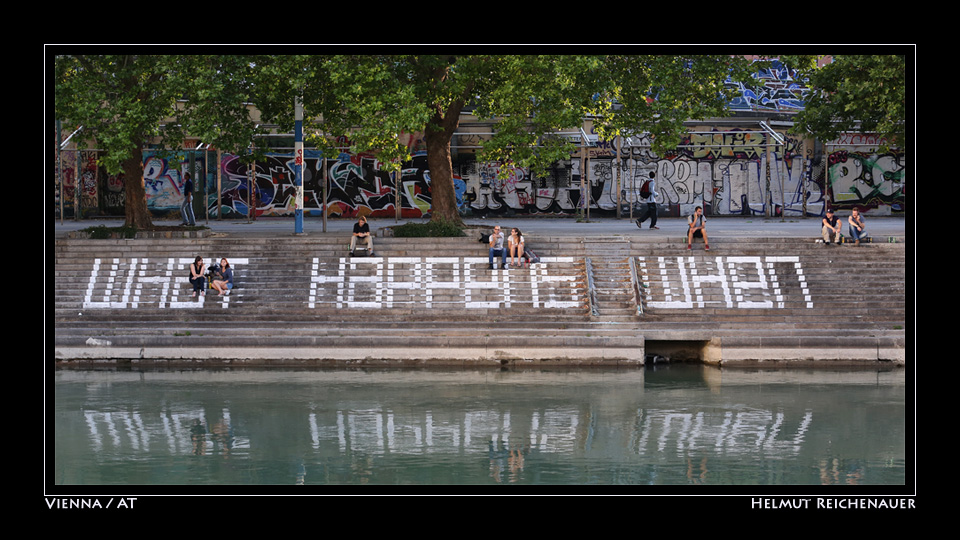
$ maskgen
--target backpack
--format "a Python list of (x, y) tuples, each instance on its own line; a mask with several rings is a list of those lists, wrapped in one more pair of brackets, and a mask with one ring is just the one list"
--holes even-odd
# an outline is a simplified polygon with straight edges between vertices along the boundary
[(539, 263), (540, 259), (532, 250), (524, 248), (524, 252), (523, 257), (527, 260), (528, 264)]
[(640, 190), (640, 196), (645, 199), (649, 197), (650, 195), (650, 190), (649, 185), (651, 181), (647, 180), (648, 181), (645, 181)]

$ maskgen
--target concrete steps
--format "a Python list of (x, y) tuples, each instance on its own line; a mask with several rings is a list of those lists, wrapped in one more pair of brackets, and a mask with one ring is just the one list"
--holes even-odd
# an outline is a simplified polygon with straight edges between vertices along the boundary
[[(53, 314), (58, 352), (62, 357), (188, 360), (192, 355), (221, 361), (288, 358), (292, 361), (360, 361), (521, 363), (558, 361), (610, 365), (642, 363), (643, 355), (658, 342), (724, 343), (724, 355), (804, 354), (825, 344), (818, 356), (841, 357), (853, 350), (902, 358), (906, 314), (905, 251), (903, 243), (824, 247), (809, 239), (711, 239), (711, 251), (687, 250), (684, 240), (622, 237), (557, 237), (527, 238), (544, 262), (528, 268), (487, 269), (487, 248), (473, 237), (438, 239), (375, 238), (375, 257), (349, 257), (346, 239), (326, 236), (250, 239), (211, 236), (206, 238), (119, 240), (57, 240)], [(192, 298), (185, 268), (198, 253), (209, 262), (225, 256), (233, 263), (237, 284), (231, 296)]]
[(631, 272), (631, 249), (630, 242), (621, 237), (597, 239), (583, 244), (585, 263), (589, 268), (593, 297), (592, 315), (599, 320), (611, 322), (616, 321), (624, 322), (636, 320), (638, 313), (638, 297), (636, 283)]

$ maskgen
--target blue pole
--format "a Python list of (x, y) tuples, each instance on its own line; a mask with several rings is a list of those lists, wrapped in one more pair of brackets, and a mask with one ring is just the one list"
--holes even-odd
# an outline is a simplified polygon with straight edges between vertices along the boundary
[(298, 99), (295, 103), (295, 146), (294, 151), (295, 179), (294, 183), (296, 192), (295, 213), (295, 234), (303, 234), (303, 177), (304, 157), (302, 124), (303, 118), (303, 110), (301, 101)]

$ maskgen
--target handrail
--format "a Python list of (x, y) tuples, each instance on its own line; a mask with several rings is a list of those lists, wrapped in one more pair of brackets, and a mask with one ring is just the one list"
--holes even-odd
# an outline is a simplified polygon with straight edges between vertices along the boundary
[(629, 257), (630, 265), (631, 281), (634, 292), (637, 309), (637, 316), (643, 316), (643, 296), (638, 274), (635, 257), (631, 256)]
[(588, 294), (589, 303), (592, 316), (597, 317), (599, 316), (596, 297), (596, 290), (594, 284), (592, 265), (592, 261), (589, 257), (585, 257), (585, 264), (587, 280)]

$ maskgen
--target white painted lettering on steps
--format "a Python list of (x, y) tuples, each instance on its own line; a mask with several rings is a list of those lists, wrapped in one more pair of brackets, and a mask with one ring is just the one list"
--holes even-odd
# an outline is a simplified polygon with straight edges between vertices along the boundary
[[(125, 261), (115, 258), (107, 262), (97, 258), (94, 262), (82, 304), (84, 309), (119, 309), (136, 308), (143, 304), (162, 308), (183, 309), (202, 308), (207, 297), (227, 308), (233, 296), (220, 296), (211, 289), (207, 291), (207, 296), (192, 298), (192, 288), (187, 277), (189, 265), (194, 262), (194, 258), (168, 258), (160, 262), (152, 262), (146, 258), (135, 258)], [(230, 258), (230, 263), (237, 275), (238, 267), (248, 264), (248, 258)]]
[[(696, 259), (692, 257), (661, 257), (653, 258), (637, 257), (642, 276), (641, 280), (646, 292), (646, 308), (680, 309), (714, 307), (719, 308), (778, 309), (787, 307), (787, 294), (783, 287), (788, 286), (799, 291), (803, 306), (813, 309), (813, 302), (799, 258), (795, 256), (775, 256), (761, 257), (739, 256)], [(781, 284), (781, 277), (792, 275), (788, 285)]]
[[(480, 257), (370, 257), (366, 258), (342, 258), (333, 264), (313, 258), (310, 293), (307, 306), (314, 308), (323, 305), (334, 305), (338, 308), (389, 308), (407, 305), (430, 308), (443, 304), (475, 309), (510, 307), (516, 304), (538, 308), (578, 308), (583, 306), (576, 276), (551, 273), (547, 263), (574, 263), (573, 257), (551, 257), (525, 268), (516, 268), (509, 270), (489, 270), (488, 259)], [(529, 295), (516, 295), (520, 287), (529, 288)]]
[[(465, 310), (519, 306), (538, 308), (581, 308), (585, 295), (577, 277), (556, 271), (550, 264), (575, 262), (574, 257), (546, 257), (529, 267), (490, 271), (485, 257), (367, 257), (363, 258), (343, 258), (333, 261), (312, 260), (308, 297), (304, 301), (310, 309), (325, 306), (374, 309), (401, 307), (459, 307)], [(696, 258), (692, 257), (637, 257), (647, 309), (727, 308), (780, 309), (788, 307), (788, 301), (812, 310), (813, 303), (803, 268), (797, 256)], [(82, 303), (84, 309), (128, 309), (142, 307), (169, 309), (201, 309), (209, 299), (227, 309), (232, 301), (243, 301), (236, 287), (231, 295), (193, 298), (186, 272), (192, 258), (170, 258), (153, 262), (145, 258), (94, 260)], [(242, 277), (242, 268), (250, 262), (245, 258), (231, 258), (236, 277)]]

